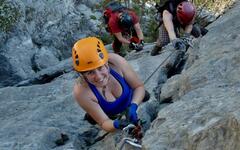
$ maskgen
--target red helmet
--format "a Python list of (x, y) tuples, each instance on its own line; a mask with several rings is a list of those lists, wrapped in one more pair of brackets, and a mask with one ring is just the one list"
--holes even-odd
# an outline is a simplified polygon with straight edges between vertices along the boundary
[(187, 25), (191, 23), (195, 15), (196, 11), (194, 6), (191, 2), (183, 1), (185, 2), (180, 2), (182, 3), (178, 4), (177, 9), (177, 17), (179, 22), (183, 25)]

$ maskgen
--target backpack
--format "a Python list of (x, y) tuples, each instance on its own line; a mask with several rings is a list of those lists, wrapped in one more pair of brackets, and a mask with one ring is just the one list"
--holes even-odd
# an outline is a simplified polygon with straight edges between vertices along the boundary
[[(108, 2), (110, 3), (106, 4), (103, 14), (104, 12), (103, 16), (104, 22), (106, 26), (108, 25), (108, 22), (110, 17), (112, 13), (117, 12), (121, 12), (127, 8), (125, 7), (121, 4), (122, 3), (115, 1), (111, 1), (113, 2)], [(106, 27), (106, 31), (109, 32), (109, 28), (108, 27)]]
[(160, 2), (158, 3), (156, 3), (155, 7), (159, 13), (162, 13), (167, 2), (171, 1), (169, 0), (160, 0)]

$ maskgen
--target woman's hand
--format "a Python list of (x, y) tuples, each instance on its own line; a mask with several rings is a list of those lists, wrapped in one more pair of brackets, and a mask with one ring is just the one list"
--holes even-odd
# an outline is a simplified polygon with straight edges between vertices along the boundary
[(128, 110), (127, 119), (132, 123), (136, 125), (138, 121), (137, 111), (136, 113), (138, 106), (138, 105), (134, 103), (133, 103), (129, 106)]
[(118, 129), (122, 129), (121, 130), (130, 124), (130, 122), (128, 120), (124, 119), (118, 119), (120, 120), (117, 119), (113, 121), (113, 124), (114, 128)]

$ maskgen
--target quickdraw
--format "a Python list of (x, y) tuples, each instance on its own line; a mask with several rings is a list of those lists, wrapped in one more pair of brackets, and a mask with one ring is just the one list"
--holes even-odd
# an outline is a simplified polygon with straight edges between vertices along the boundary
[(185, 45), (187, 46), (187, 45), (191, 47), (192, 49), (193, 47), (193, 45), (192, 38), (188, 37), (190, 38), (184, 37), (180, 38), (183, 40)]
[(119, 150), (122, 150), (125, 144), (128, 144), (136, 148), (142, 149), (141, 140), (143, 136), (142, 133), (142, 129), (140, 125), (134, 126), (136, 125), (130, 124), (124, 128), (123, 131), (123, 139), (121, 140), (121, 144)]
[(136, 139), (128, 138), (127, 137), (122, 139), (123, 141), (122, 146), (121, 144), (120, 150), (122, 150), (124, 146), (126, 143), (129, 144), (134, 147), (139, 148), (141, 149), (142, 147), (141, 143), (140, 145), (139, 143)]

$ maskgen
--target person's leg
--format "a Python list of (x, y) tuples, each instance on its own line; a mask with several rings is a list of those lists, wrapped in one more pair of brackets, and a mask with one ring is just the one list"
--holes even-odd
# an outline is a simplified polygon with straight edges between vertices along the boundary
[(162, 49), (163, 46), (167, 45), (170, 41), (167, 30), (166, 29), (163, 24), (159, 27), (159, 36), (157, 40), (156, 44), (151, 52), (151, 56), (153, 56), (158, 55), (158, 54)]
[(163, 12), (163, 24), (165, 28), (166, 32), (167, 31), (169, 38), (171, 41), (177, 38), (176, 31), (175, 33), (176, 26), (176, 22), (172, 22), (174, 21), (173, 16), (169, 11), (165, 10)]
[(114, 51), (114, 53), (121, 55), (121, 50), (122, 44), (114, 35), (114, 40), (112, 44), (112, 47)]

